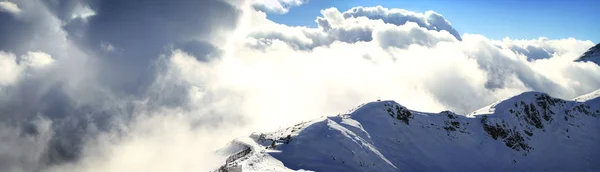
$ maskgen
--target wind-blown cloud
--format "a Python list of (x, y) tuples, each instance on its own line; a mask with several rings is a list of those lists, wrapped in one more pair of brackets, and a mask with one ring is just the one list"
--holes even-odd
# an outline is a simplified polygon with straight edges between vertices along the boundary
[(236, 136), (247, 135), (249, 131), (264, 131), (320, 116), (341, 113), (359, 104), (377, 99), (393, 99), (412, 109), (431, 111), (451, 110), (464, 114), (500, 99), (528, 90), (543, 91), (562, 98), (571, 98), (600, 88), (600, 67), (591, 63), (578, 63), (572, 61), (594, 43), (573, 39), (551, 40), (544, 38), (533, 40), (491, 40), (481, 35), (459, 34), (442, 15), (432, 12), (420, 13), (380, 7), (357, 7), (342, 13), (334, 8), (324, 9), (316, 20), (319, 28), (291, 27), (268, 20), (265, 12), (255, 10), (255, 2), (244, 3), (233, 0), (185, 1), (85, 1), (81, 0), (45, 1), (23, 1), (14, 1), (21, 10), (18, 15), (0, 13), (0, 40), (0, 119), (0, 146), (0, 170), (21, 171), (206, 171), (222, 163), (223, 157), (216, 156), (213, 151)]

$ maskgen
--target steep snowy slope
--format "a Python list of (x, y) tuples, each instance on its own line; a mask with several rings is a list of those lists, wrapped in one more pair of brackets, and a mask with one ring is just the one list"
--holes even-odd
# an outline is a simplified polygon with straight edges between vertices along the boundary
[(573, 100), (577, 101), (582, 102), (589, 106), (591, 111), (599, 111), (600, 109), (600, 89), (598, 90), (597, 90), (588, 94), (583, 95), (578, 97)]
[(590, 61), (595, 63), (599, 65), (600, 65), (600, 44), (598, 44), (591, 48), (587, 51), (578, 59), (575, 61)]
[(237, 140), (225, 149), (237, 148), (228, 162), (220, 171), (240, 169), (247, 171), (291, 171), (295, 170), (328, 171), (557, 171), (600, 171), (600, 165), (600, 104), (589, 101), (597, 101), (598, 97), (584, 100), (570, 101), (553, 98), (544, 93), (527, 92), (491, 105), (466, 116), (460, 116), (448, 111), (437, 113), (428, 113), (413, 111), (393, 101), (377, 101), (360, 106), (350, 114), (326, 117), (295, 125), (289, 128), (271, 133), (256, 133), (247, 138)]

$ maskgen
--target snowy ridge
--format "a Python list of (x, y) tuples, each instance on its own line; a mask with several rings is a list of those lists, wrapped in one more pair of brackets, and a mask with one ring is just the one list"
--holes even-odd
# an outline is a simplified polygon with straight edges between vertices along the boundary
[(241, 138), (236, 139), (230, 143), (224, 148), (219, 153), (231, 155), (227, 159), (225, 164), (214, 172), (228, 172), (249, 171), (264, 172), (271, 171), (275, 172), (286, 171), (294, 171), (287, 168), (279, 161), (268, 155), (269, 150), (265, 147), (263, 145), (257, 144), (256, 139), (253, 135), (249, 137)]
[(582, 102), (589, 106), (591, 111), (600, 111), (600, 89), (595, 91), (578, 97), (574, 99), (575, 101)]
[(583, 102), (584, 102), (594, 99), (598, 99), (600, 96), (600, 89), (598, 90), (597, 90), (593, 92), (580, 96), (572, 100), (576, 101)]
[(322, 118), (298, 124), (289, 128), (270, 133), (254, 133), (243, 142), (253, 149), (252, 153), (244, 158), (235, 159), (235, 163), (228, 163), (224, 166), (238, 167), (244, 171), (291, 171), (300, 170), (323, 171), (547, 171), (600, 171), (600, 148), (597, 148), (600, 143), (600, 104), (592, 104), (588, 101), (570, 101), (554, 98), (544, 93), (534, 92), (526, 92), (483, 108), (467, 116), (461, 116), (449, 111), (437, 113), (427, 113), (410, 110), (394, 101), (378, 101), (368, 103), (347, 114)]
[(587, 51), (579, 58), (575, 61), (580, 61), (584, 62), (589, 61), (593, 62), (599, 65), (600, 65), (600, 44), (598, 44), (591, 48)]

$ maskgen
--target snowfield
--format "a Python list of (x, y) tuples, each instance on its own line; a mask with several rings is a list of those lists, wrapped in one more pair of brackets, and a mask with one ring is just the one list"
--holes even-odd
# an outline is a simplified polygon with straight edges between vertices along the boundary
[[(394, 101), (377, 101), (362, 105), (349, 114), (321, 118), (298, 124), (288, 128), (270, 133), (254, 133), (248, 137), (237, 139), (224, 148), (235, 160), (227, 163), (217, 171), (411, 171), (600, 171), (600, 165), (600, 125), (599, 94), (593, 94), (571, 101), (553, 98), (544, 93), (534, 92), (526, 92), (508, 99), (500, 101), (466, 116), (458, 115), (452, 112), (428, 113), (410, 110)], [(239, 158), (233, 156), (245, 150), (251, 150)]]

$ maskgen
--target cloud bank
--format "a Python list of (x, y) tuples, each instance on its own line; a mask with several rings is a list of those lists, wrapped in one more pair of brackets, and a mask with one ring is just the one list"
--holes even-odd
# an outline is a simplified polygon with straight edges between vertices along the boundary
[[(542, 91), (554, 96), (569, 99), (600, 88), (600, 67), (593, 63), (572, 62), (594, 43), (571, 38), (556, 40), (541, 38), (533, 40), (492, 40), (477, 34), (459, 34), (443, 16), (432, 11), (423, 13), (380, 7), (358, 7), (342, 12), (334, 8), (323, 9), (322, 16), (316, 16), (317, 28), (291, 27), (268, 20), (264, 9), (256, 7), (268, 2), (244, 2), (233, 0), (184, 1), (125, 1), (63, 0), (59, 1), (13, 1), (19, 12), (0, 12), (0, 34), (4, 39), (0, 43), (0, 167), (9, 171), (181, 171), (211, 170), (224, 160), (214, 152), (236, 136), (247, 135), (249, 131), (265, 131), (321, 116), (341, 113), (362, 103), (379, 99), (393, 99), (410, 108), (425, 111), (452, 110), (463, 115), (498, 100), (529, 90)], [(283, 13), (293, 6), (301, 5), (305, 1), (272, 1), (268, 9)]]

